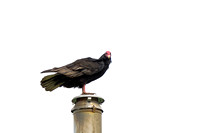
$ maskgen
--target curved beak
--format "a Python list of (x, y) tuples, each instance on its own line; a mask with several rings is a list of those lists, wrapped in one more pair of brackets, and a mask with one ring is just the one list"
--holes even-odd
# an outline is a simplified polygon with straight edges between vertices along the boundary
[(107, 56), (110, 60), (111, 56), (111, 55), (107, 55)]

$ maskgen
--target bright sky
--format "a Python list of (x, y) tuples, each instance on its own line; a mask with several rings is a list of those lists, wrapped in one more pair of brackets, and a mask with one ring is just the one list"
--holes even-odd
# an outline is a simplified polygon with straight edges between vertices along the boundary
[(55, 67), (59, 67), (72, 62), (77, 59), (88, 57), (99, 58), (104, 52), (108, 50), (112, 52), (112, 63), (109, 69), (103, 77), (85, 86), (87, 92), (94, 92), (105, 99), (105, 103), (102, 106), (104, 111), (103, 116), (103, 133), (200, 133), (200, 127), (200, 47), (200, 5), (198, 0), (169, 0), (165, 1), (155, 0), (103, 0), (99, 1), (89, 0), (78, 0), (74, 1), (62, 0), (34, 0), (30, 1), (24, 0), (2, 0), (0, 4), (0, 47), (1, 73), (0, 78), (1, 84), (0, 91), (0, 133), (7, 133), (73, 133), (73, 116), (70, 110), (73, 106), (71, 102), (72, 98), (80, 94), (81, 89), (75, 89), (59, 88), (52, 92), (46, 92), (40, 85), (40, 81), (45, 74), (40, 74), (41, 71)]

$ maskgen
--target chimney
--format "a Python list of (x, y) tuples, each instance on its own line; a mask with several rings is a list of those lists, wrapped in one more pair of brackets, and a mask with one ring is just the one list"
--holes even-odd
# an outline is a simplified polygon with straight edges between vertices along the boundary
[(103, 111), (100, 105), (104, 102), (104, 99), (98, 96), (94, 95), (80, 95), (76, 97), (74, 97), (71, 102), (75, 104), (71, 111), (73, 113), (74, 117), (74, 133), (102, 133), (102, 113)]

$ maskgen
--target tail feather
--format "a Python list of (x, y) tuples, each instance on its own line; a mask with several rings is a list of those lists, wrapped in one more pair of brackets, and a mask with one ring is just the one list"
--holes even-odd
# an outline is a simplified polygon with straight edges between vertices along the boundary
[(45, 88), (46, 91), (52, 91), (57, 88), (63, 85), (64, 83), (65, 82), (61, 79), (60, 78), (58, 74), (54, 74), (52, 75), (48, 75), (44, 77), (41, 81), (41, 85), (44, 89)]

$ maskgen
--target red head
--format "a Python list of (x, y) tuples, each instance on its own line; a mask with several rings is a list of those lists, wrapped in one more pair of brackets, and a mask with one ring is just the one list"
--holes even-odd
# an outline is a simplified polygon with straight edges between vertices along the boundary
[(111, 56), (111, 52), (110, 51), (106, 51), (105, 56), (106, 54), (106, 57), (110, 58)]

